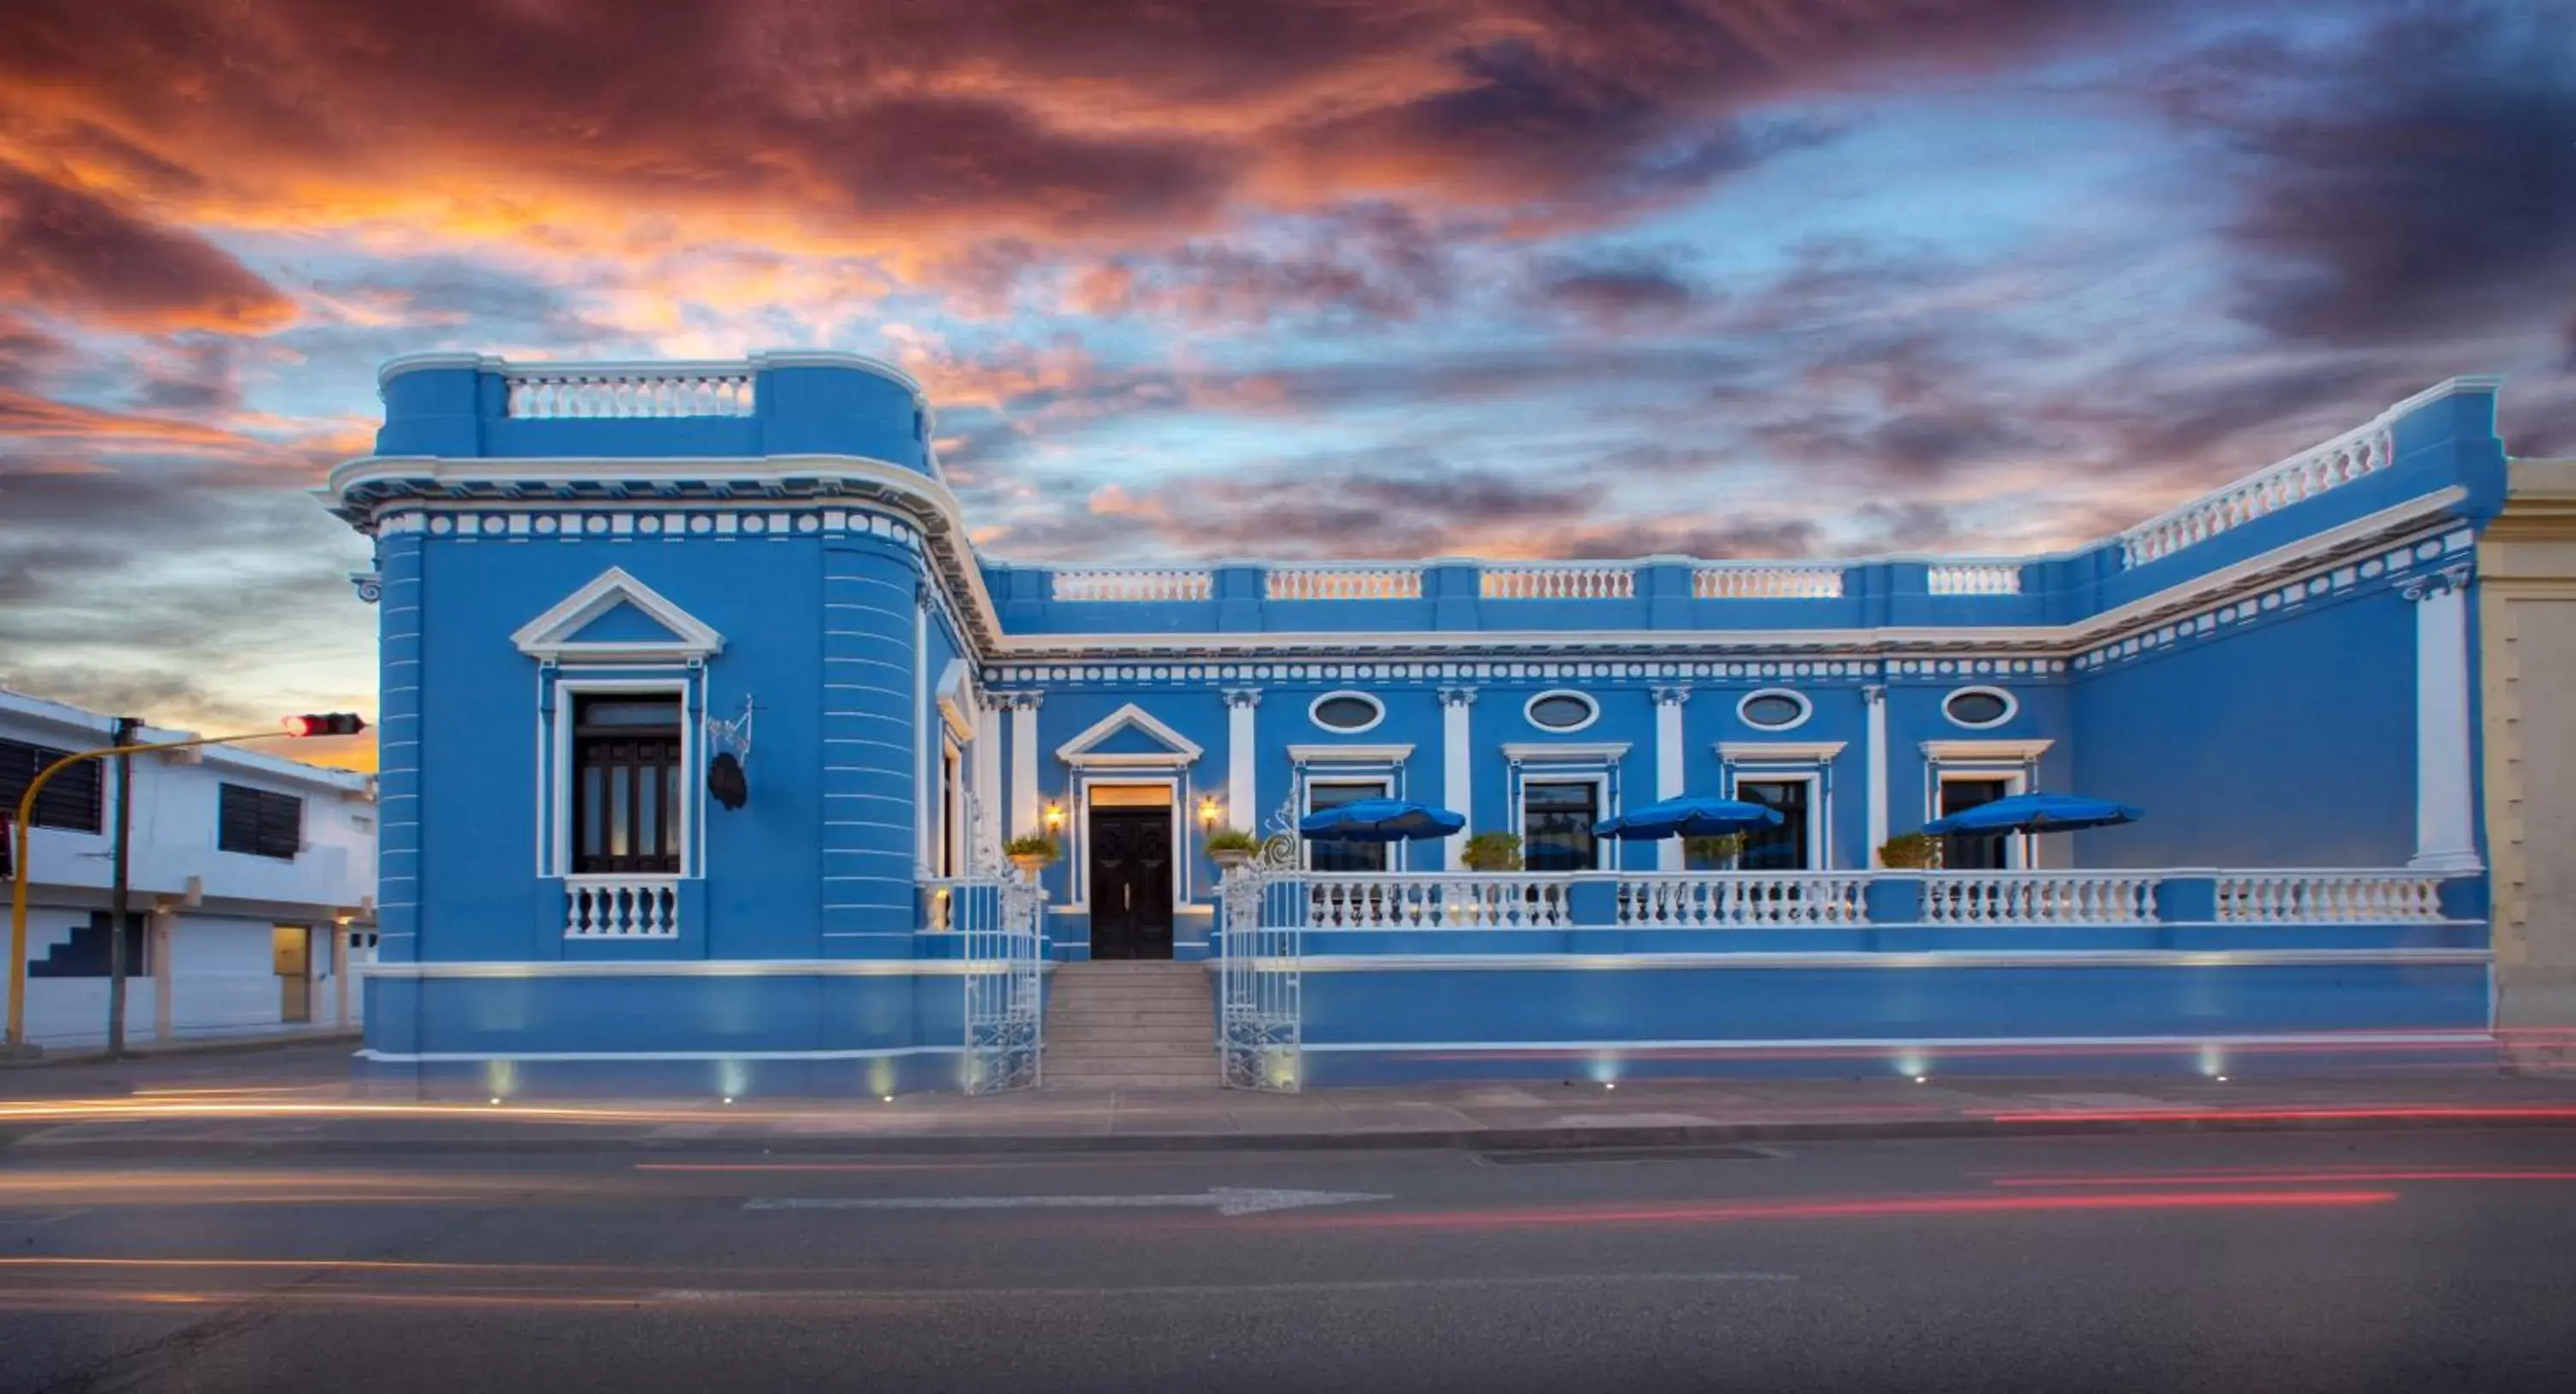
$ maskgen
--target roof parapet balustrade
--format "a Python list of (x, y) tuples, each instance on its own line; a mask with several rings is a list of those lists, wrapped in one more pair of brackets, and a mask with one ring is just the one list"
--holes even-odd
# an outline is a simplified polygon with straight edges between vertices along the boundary
[(1265, 572), (1264, 599), (1278, 601), (1333, 600), (1415, 600), (1423, 597), (1423, 568), (1416, 564), (1357, 563), (1353, 564), (1301, 564), (1270, 566)]
[(1636, 570), (1632, 565), (1589, 562), (1528, 563), (1484, 567), (1480, 574), (1480, 594), (1485, 599), (1519, 600), (1562, 599), (1630, 599), (1636, 594)]
[(1692, 572), (1692, 596), (1697, 599), (1834, 599), (1844, 595), (1843, 563), (1833, 562), (1817, 564), (1699, 563)]
[(748, 417), (755, 413), (755, 375), (749, 363), (671, 363), (640, 365), (505, 365), (498, 371), (506, 387), (506, 415), (519, 419), (569, 419), (715, 417)]
[(519, 363), (467, 353), (421, 353), (391, 360), (378, 374), (385, 415), (375, 454), (391, 458), (664, 461), (698, 460), (757, 461), (774, 457), (833, 456), (885, 463), (938, 478), (934, 414), (920, 385), (901, 369), (860, 354), (831, 351), (778, 351), (727, 361)]
[(2384, 418), (2294, 456), (2117, 535), (2125, 566), (2133, 567), (2155, 561), (2244, 524), (2387, 468), (2393, 462), (2394, 427)]
[(2022, 591), (2022, 563), (2009, 561), (1932, 562), (1927, 569), (1927, 590), (1932, 595), (2017, 595)]
[(1069, 602), (1127, 602), (1206, 601), (1213, 595), (1214, 573), (1208, 568), (1127, 567), (1058, 569), (1050, 574), (1050, 599)]

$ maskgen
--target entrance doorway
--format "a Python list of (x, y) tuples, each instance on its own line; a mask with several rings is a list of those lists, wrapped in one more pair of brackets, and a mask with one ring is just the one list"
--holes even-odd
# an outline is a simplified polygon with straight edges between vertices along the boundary
[(1088, 893), (1093, 959), (1171, 959), (1173, 952), (1174, 908), (1172, 898), (1172, 810), (1168, 804), (1156, 807), (1094, 805), (1089, 814)]

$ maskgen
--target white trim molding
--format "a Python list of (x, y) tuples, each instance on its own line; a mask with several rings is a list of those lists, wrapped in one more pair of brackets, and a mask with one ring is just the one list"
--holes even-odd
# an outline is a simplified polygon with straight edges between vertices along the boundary
[[(1338, 689), (1320, 694), (1310, 701), (1307, 710), (1308, 723), (1320, 730), (1347, 735), (1361, 734), (1374, 729), (1383, 723), (1388, 714), (1385, 702), (1371, 693), (1352, 689)], [(1368, 722), (1353, 726), (1339, 726), (1323, 721), (1319, 714), (1323, 704), (1343, 700), (1365, 702), (1375, 713)]]
[[(1784, 732), (1798, 728), (1813, 718), (1815, 710), (1813, 699), (1803, 692), (1791, 688), (1767, 687), (1745, 693), (1736, 702), (1734, 711), (1737, 722), (1749, 729), (1767, 732)], [(1784, 698), (1795, 702), (1801, 710), (1795, 719), (1775, 724), (1764, 724), (1753, 721), (1745, 714), (1751, 703), (1763, 698)]]
[[(1951, 725), (1968, 730), (1990, 730), (2009, 724), (2019, 713), (2019, 699), (2007, 689), (1993, 685), (1972, 684), (1953, 689), (1943, 694), (1939, 707), (1942, 718)], [(1952, 704), (1964, 696), (1991, 696), (2002, 704), (2003, 710), (1990, 721), (1974, 722), (1960, 718), (1951, 709)]]
[[(1055, 752), (1058, 759), (1070, 768), (1163, 767), (1196, 763), (1204, 750), (1131, 701), (1060, 745)], [(1133, 727), (1168, 747), (1165, 752), (1093, 753), (1092, 748), (1123, 729)]]
[[(547, 662), (632, 663), (700, 663), (722, 651), (724, 636), (619, 567), (612, 566), (513, 633), (512, 642), (521, 652)], [(621, 605), (629, 605), (669, 632), (670, 640), (579, 641), (575, 637), (583, 628)]]
[[(1590, 694), (1574, 688), (1551, 688), (1534, 693), (1523, 704), (1523, 719), (1531, 728), (1556, 734), (1570, 734), (1587, 729), (1597, 723), (1603, 714), (1600, 702)], [(1561, 726), (1550, 725), (1537, 720), (1533, 712), (1540, 702), (1569, 697), (1582, 703), (1588, 708), (1588, 715), (1581, 721)]]
[(1415, 748), (1412, 743), (1390, 744), (1335, 744), (1299, 743), (1286, 747), (1294, 764), (1401, 764), (1409, 759)]
[(971, 742), (976, 734), (978, 704), (974, 696), (970, 665), (962, 659), (952, 658), (934, 685), (935, 698), (942, 717), (954, 739), (960, 742)]
[(1841, 741), (1721, 741), (1715, 746), (1721, 761), (1728, 764), (1827, 764), (1838, 758), (1848, 743)]
[(2049, 738), (2029, 739), (1956, 739), (1928, 740), (1920, 743), (1921, 752), (1929, 760), (1940, 763), (1985, 762), (2029, 763), (2038, 760), (2055, 742)]
[(1506, 759), (1514, 763), (1540, 763), (1578, 761), (1597, 762), (1616, 762), (1624, 758), (1631, 747), (1630, 742), (1506, 742), (1500, 747)]

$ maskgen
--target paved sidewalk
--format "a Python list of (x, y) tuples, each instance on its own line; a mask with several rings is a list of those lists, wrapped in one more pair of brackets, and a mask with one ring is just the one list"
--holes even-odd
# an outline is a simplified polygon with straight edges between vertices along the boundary
[(471, 1105), (371, 1096), (349, 1082), (346, 1048), (302, 1048), (225, 1056), (117, 1062), (80, 1069), (17, 1072), (0, 1082), (0, 1152), (16, 1157), (602, 1149), (806, 1153), (1454, 1148), (1645, 1147), (1788, 1139), (1964, 1137), (2163, 1131), (2576, 1127), (2576, 1076), (2529, 1077), (2466, 1069), (2217, 1081), (2149, 1078), (1636, 1082), (1621, 1086), (1491, 1083), (1258, 1095), (1214, 1089), (1048, 1090), (981, 1098), (919, 1093), (884, 1102), (649, 1100)]

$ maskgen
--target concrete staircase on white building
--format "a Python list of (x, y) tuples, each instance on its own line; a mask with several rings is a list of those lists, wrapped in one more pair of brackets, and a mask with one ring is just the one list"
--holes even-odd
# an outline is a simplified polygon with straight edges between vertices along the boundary
[(1062, 964), (1053, 974), (1045, 1021), (1044, 1085), (1053, 1088), (1131, 1088), (1216, 1087), (1217, 1080), (1212, 986), (1204, 964), (1166, 961), (1104, 961)]

